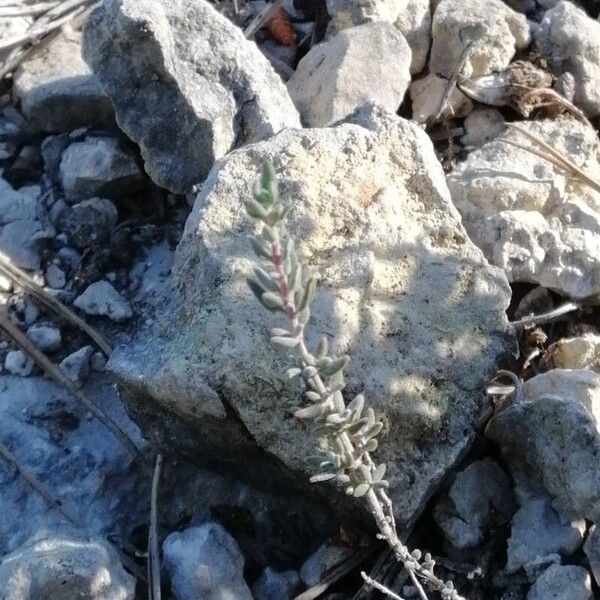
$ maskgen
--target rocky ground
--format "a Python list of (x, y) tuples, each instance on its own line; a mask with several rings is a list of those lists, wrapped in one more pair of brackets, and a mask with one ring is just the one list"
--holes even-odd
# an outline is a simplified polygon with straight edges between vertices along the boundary
[[(385, 422), (376, 459), (386, 464), (395, 514), (408, 545), (432, 552), (437, 572), (471, 600), (589, 600), (600, 596), (600, 292), (600, 2), (540, 0), (309, 0), (210, 2), (203, 0), (0, 0), (0, 516), (0, 599), (159, 600), (145, 574), (150, 541), (157, 527), (161, 580), (162, 598), (224, 600), (364, 600), (382, 597), (359, 576), (364, 570), (403, 599), (419, 598), (406, 573), (388, 554), (362, 504), (331, 485), (309, 485), (312, 433), (291, 415), (303, 399), (301, 385), (284, 377), (288, 359), (268, 344), (268, 329), (281, 323), (261, 310), (247, 288), (253, 226), (243, 208), (264, 157), (272, 160), (291, 210), (287, 221), (300, 255), (319, 282), (307, 335), (312, 345), (324, 334), (337, 353), (348, 353), (347, 388), (362, 394)], [(156, 453), (164, 457), (156, 495), (151, 492)]]

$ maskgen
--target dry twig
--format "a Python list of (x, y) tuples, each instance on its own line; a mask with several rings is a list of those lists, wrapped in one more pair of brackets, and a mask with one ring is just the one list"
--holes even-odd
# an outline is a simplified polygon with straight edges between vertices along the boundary
[(156, 458), (151, 491), (150, 522), (148, 540), (148, 558), (147, 562), (148, 584), (148, 600), (161, 600), (160, 556), (159, 551), (158, 526), (158, 489), (161, 473), (163, 461), (162, 453), (158, 453)]

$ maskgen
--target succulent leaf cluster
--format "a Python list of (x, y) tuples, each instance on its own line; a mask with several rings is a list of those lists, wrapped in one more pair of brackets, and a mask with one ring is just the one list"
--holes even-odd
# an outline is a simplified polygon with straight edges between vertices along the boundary
[(365, 399), (360, 393), (346, 405), (343, 393), (345, 386), (344, 371), (350, 357), (331, 353), (326, 336), (322, 337), (313, 351), (309, 351), (305, 338), (305, 327), (309, 320), (317, 282), (308, 275), (297, 254), (294, 241), (285, 228), (284, 221), (290, 209), (280, 198), (275, 171), (271, 163), (265, 160), (251, 198), (245, 201), (246, 212), (259, 224), (258, 232), (250, 239), (257, 261), (247, 281), (250, 289), (265, 308), (273, 312), (279, 312), (287, 317), (287, 326), (271, 329), (271, 343), (290, 352), (294, 364), (287, 371), (288, 378), (302, 378), (305, 383), (307, 405), (296, 410), (295, 417), (310, 423), (317, 441), (314, 455), (308, 457), (308, 463), (316, 473), (309, 480), (314, 483), (331, 481), (343, 486), (347, 494), (358, 498), (364, 497), (379, 527), (381, 539), (385, 539), (409, 573), (422, 599), (427, 598), (419, 580), (424, 580), (441, 593), (442, 600), (464, 600), (456, 591), (451, 581), (443, 582), (432, 573), (435, 563), (429, 553), (422, 556), (420, 550), (409, 551), (397, 535), (392, 503), (386, 491), (389, 485), (385, 478), (386, 464), (375, 464), (371, 456), (378, 446), (377, 437), (385, 426), (370, 407), (365, 408)]

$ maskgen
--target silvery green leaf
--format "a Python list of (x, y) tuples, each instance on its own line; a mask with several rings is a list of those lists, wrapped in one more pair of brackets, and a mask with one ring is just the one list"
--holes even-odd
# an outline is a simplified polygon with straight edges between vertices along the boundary
[(302, 273), (302, 266), (299, 262), (295, 265), (293, 265), (288, 277), (288, 284), (291, 292), (293, 293), (297, 292), (301, 285)]
[(289, 348), (297, 346), (299, 343), (299, 339), (295, 337), (285, 337), (273, 336), (270, 340), (272, 344), (280, 346)]
[(290, 259), (291, 261), (293, 256), (295, 253), (295, 248), (294, 241), (292, 237), (288, 237), (285, 248), (284, 252), (284, 256)]
[(246, 210), (251, 217), (262, 220), (267, 219), (271, 213), (255, 200), (249, 199), (244, 202)]
[(352, 486), (348, 486), (345, 490), (345, 493), (348, 495), (352, 495), (354, 491), (354, 488)]
[(374, 438), (372, 438), (367, 442), (366, 446), (366, 450), (369, 452), (375, 452), (378, 446), (378, 440)]
[(269, 276), (269, 274), (260, 267), (254, 265), (253, 270), (254, 279), (258, 282), (267, 290), (273, 291), (277, 291), (278, 289), (277, 283)]
[(322, 399), (320, 394), (317, 392), (310, 390), (306, 392), (306, 395), (308, 399), (314, 402), (319, 401)]
[(333, 473), (322, 473), (315, 475), (311, 476), (309, 481), (312, 483), (318, 483), (327, 481), (335, 478), (337, 474)]
[(302, 373), (301, 369), (297, 368), (291, 368), (287, 370), (286, 374), (288, 378), (289, 379), (293, 379), (297, 377)]
[(344, 484), (349, 483), (350, 481), (350, 477), (347, 475), (343, 473), (340, 473), (336, 475), (336, 479), (339, 483)]
[(325, 357), (327, 353), (328, 349), (328, 342), (326, 337), (325, 336), (321, 336), (315, 352), (316, 358), (321, 359)]
[(292, 334), (287, 330), (282, 328), (281, 328), (272, 328), (271, 331), (271, 335), (274, 336), (288, 336)]
[(332, 376), (341, 371), (345, 368), (349, 361), (349, 356), (343, 356), (334, 359), (329, 362), (323, 366), (323, 370), (325, 374)]
[(318, 374), (318, 370), (313, 366), (308, 366), (304, 368), (303, 375), (308, 378), (316, 376)]
[(316, 405), (310, 405), (306, 407), (300, 409), (295, 412), (294, 415), (296, 418), (305, 420), (307, 419), (311, 419), (321, 414), (322, 414), (323, 408), (321, 405), (314, 404)]
[(298, 311), (303, 311), (309, 306), (313, 299), (316, 289), (316, 281), (314, 278), (310, 278), (306, 283), (299, 302), (298, 307)]
[(258, 240), (254, 237), (250, 237), (250, 242), (254, 251), (257, 256), (265, 258), (269, 260), (271, 259), (271, 255), (268, 248), (267, 248)]
[(361, 483), (355, 487), (353, 492), (353, 496), (357, 498), (363, 497), (363, 496), (367, 494), (370, 488), (370, 485), (366, 483)]
[(254, 192), (254, 200), (264, 207), (270, 207), (273, 203), (273, 199), (270, 192), (264, 188)]
[(345, 422), (345, 419), (340, 415), (336, 413), (332, 414), (329, 414), (327, 418), (327, 422), (337, 425), (341, 424)]
[(305, 325), (308, 321), (310, 317), (310, 310), (308, 306), (307, 307), (298, 313), (298, 317), (297, 317), (300, 324)]
[(269, 159), (264, 159), (261, 165), (260, 180), (260, 185), (262, 189), (269, 190), (272, 184), (277, 181), (276, 173), (274, 167), (272, 163)]
[(364, 435), (365, 439), (370, 439), (375, 437), (380, 433), (383, 428), (383, 424), (382, 422), (378, 422), (366, 429), (363, 435)]
[(386, 470), (386, 464), (382, 463), (375, 470), (372, 474), (372, 477), (373, 481), (378, 481), (383, 480)]
[(272, 292), (266, 292), (262, 294), (261, 299), (263, 305), (272, 310), (278, 310), (276, 309), (282, 310), (284, 306), (283, 302), (280, 296)]
[(365, 426), (367, 421), (366, 418), (362, 418), (350, 424), (346, 427), (346, 431), (349, 435), (354, 436), (359, 434), (364, 426)]
[(368, 407), (366, 412), (367, 422), (368, 426), (370, 427), (375, 424), (376, 419), (375, 418), (375, 414), (372, 408)]
[(362, 413), (364, 406), (365, 400), (363, 395), (359, 394), (350, 402), (347, 408), (352, 412), (355, 420), (359, 419)]
[(359, 471), (362, 477), (365, 482), (371, 482), (371, 472), (370, 470), (365, 464), (361, 463), (358, 467), (358, 471)]
[(257, 298), (261, 303), (263, 303), (262, 299), (262, 295), (267, 291), (257, 282), (252, 278), (248, 277), (246, 281), (248, 286), (252, 292)]
[(389, 486), (389, 482), (385, 480), (380, 480), (372, 483), (372, 487), (376, 489), (378, 488), (387, 489)]

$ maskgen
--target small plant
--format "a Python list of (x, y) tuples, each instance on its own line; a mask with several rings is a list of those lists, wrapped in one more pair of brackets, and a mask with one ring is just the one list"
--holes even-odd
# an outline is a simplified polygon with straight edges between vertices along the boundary
[[(310, 478), (311, 482), (333, 481), (344, 488), (347, 494), (364, 499), (374, 517), (380, 532), (378, 536), (386, 541), (407, 570), (422, 599), (428, 599), (420, 581), (425, 581), (446, 600), (464, 600), (455, 590), (451, 581), (444, 582), (433, 573), (434, 563), (430, 554), (423, 555), (419, 550), (409, 551), (398, 537), (392, 503), (387, 493), (388, 483), (385, 479), (386, 464), (376, 464), (371, 455), (376, 449), (383, 424), (376, 416), (372, 408), (365, 408), (365, 398), (359, 394), (347, 404), (342, 393), (345, 387), (344, 370), (349, 360), (348, 356), (336, 356), (330, 352), (326, 338), (322, 337), (313, 353), (307, 347), (305, 333), (316, 288), (316, 281), (308, 276), (296, 253), (294, 240), (286, 230), (284, 222), (290, 208), (280, 200), (274, 167), (265, 160), (251, 199), (245, 202), (247, 213), (261, 225), (258, 232), (250, 241), (258, 259), (248, 280), (250, 288), (263, 306), (272, 312), (280, 312), (287, 320), (286, 327), (271, 330), (271, 343), (289, 351), (294, 362), (287, 371), (288, 378), (300, 377), (305, 381), (308, 404), (295, 412), (295, 417), (312, 422), (314, 434), (317, 440), (315, 454), (307, 459), (316, 473)], [(389, 591), (391, 597), (399, 597)]]

